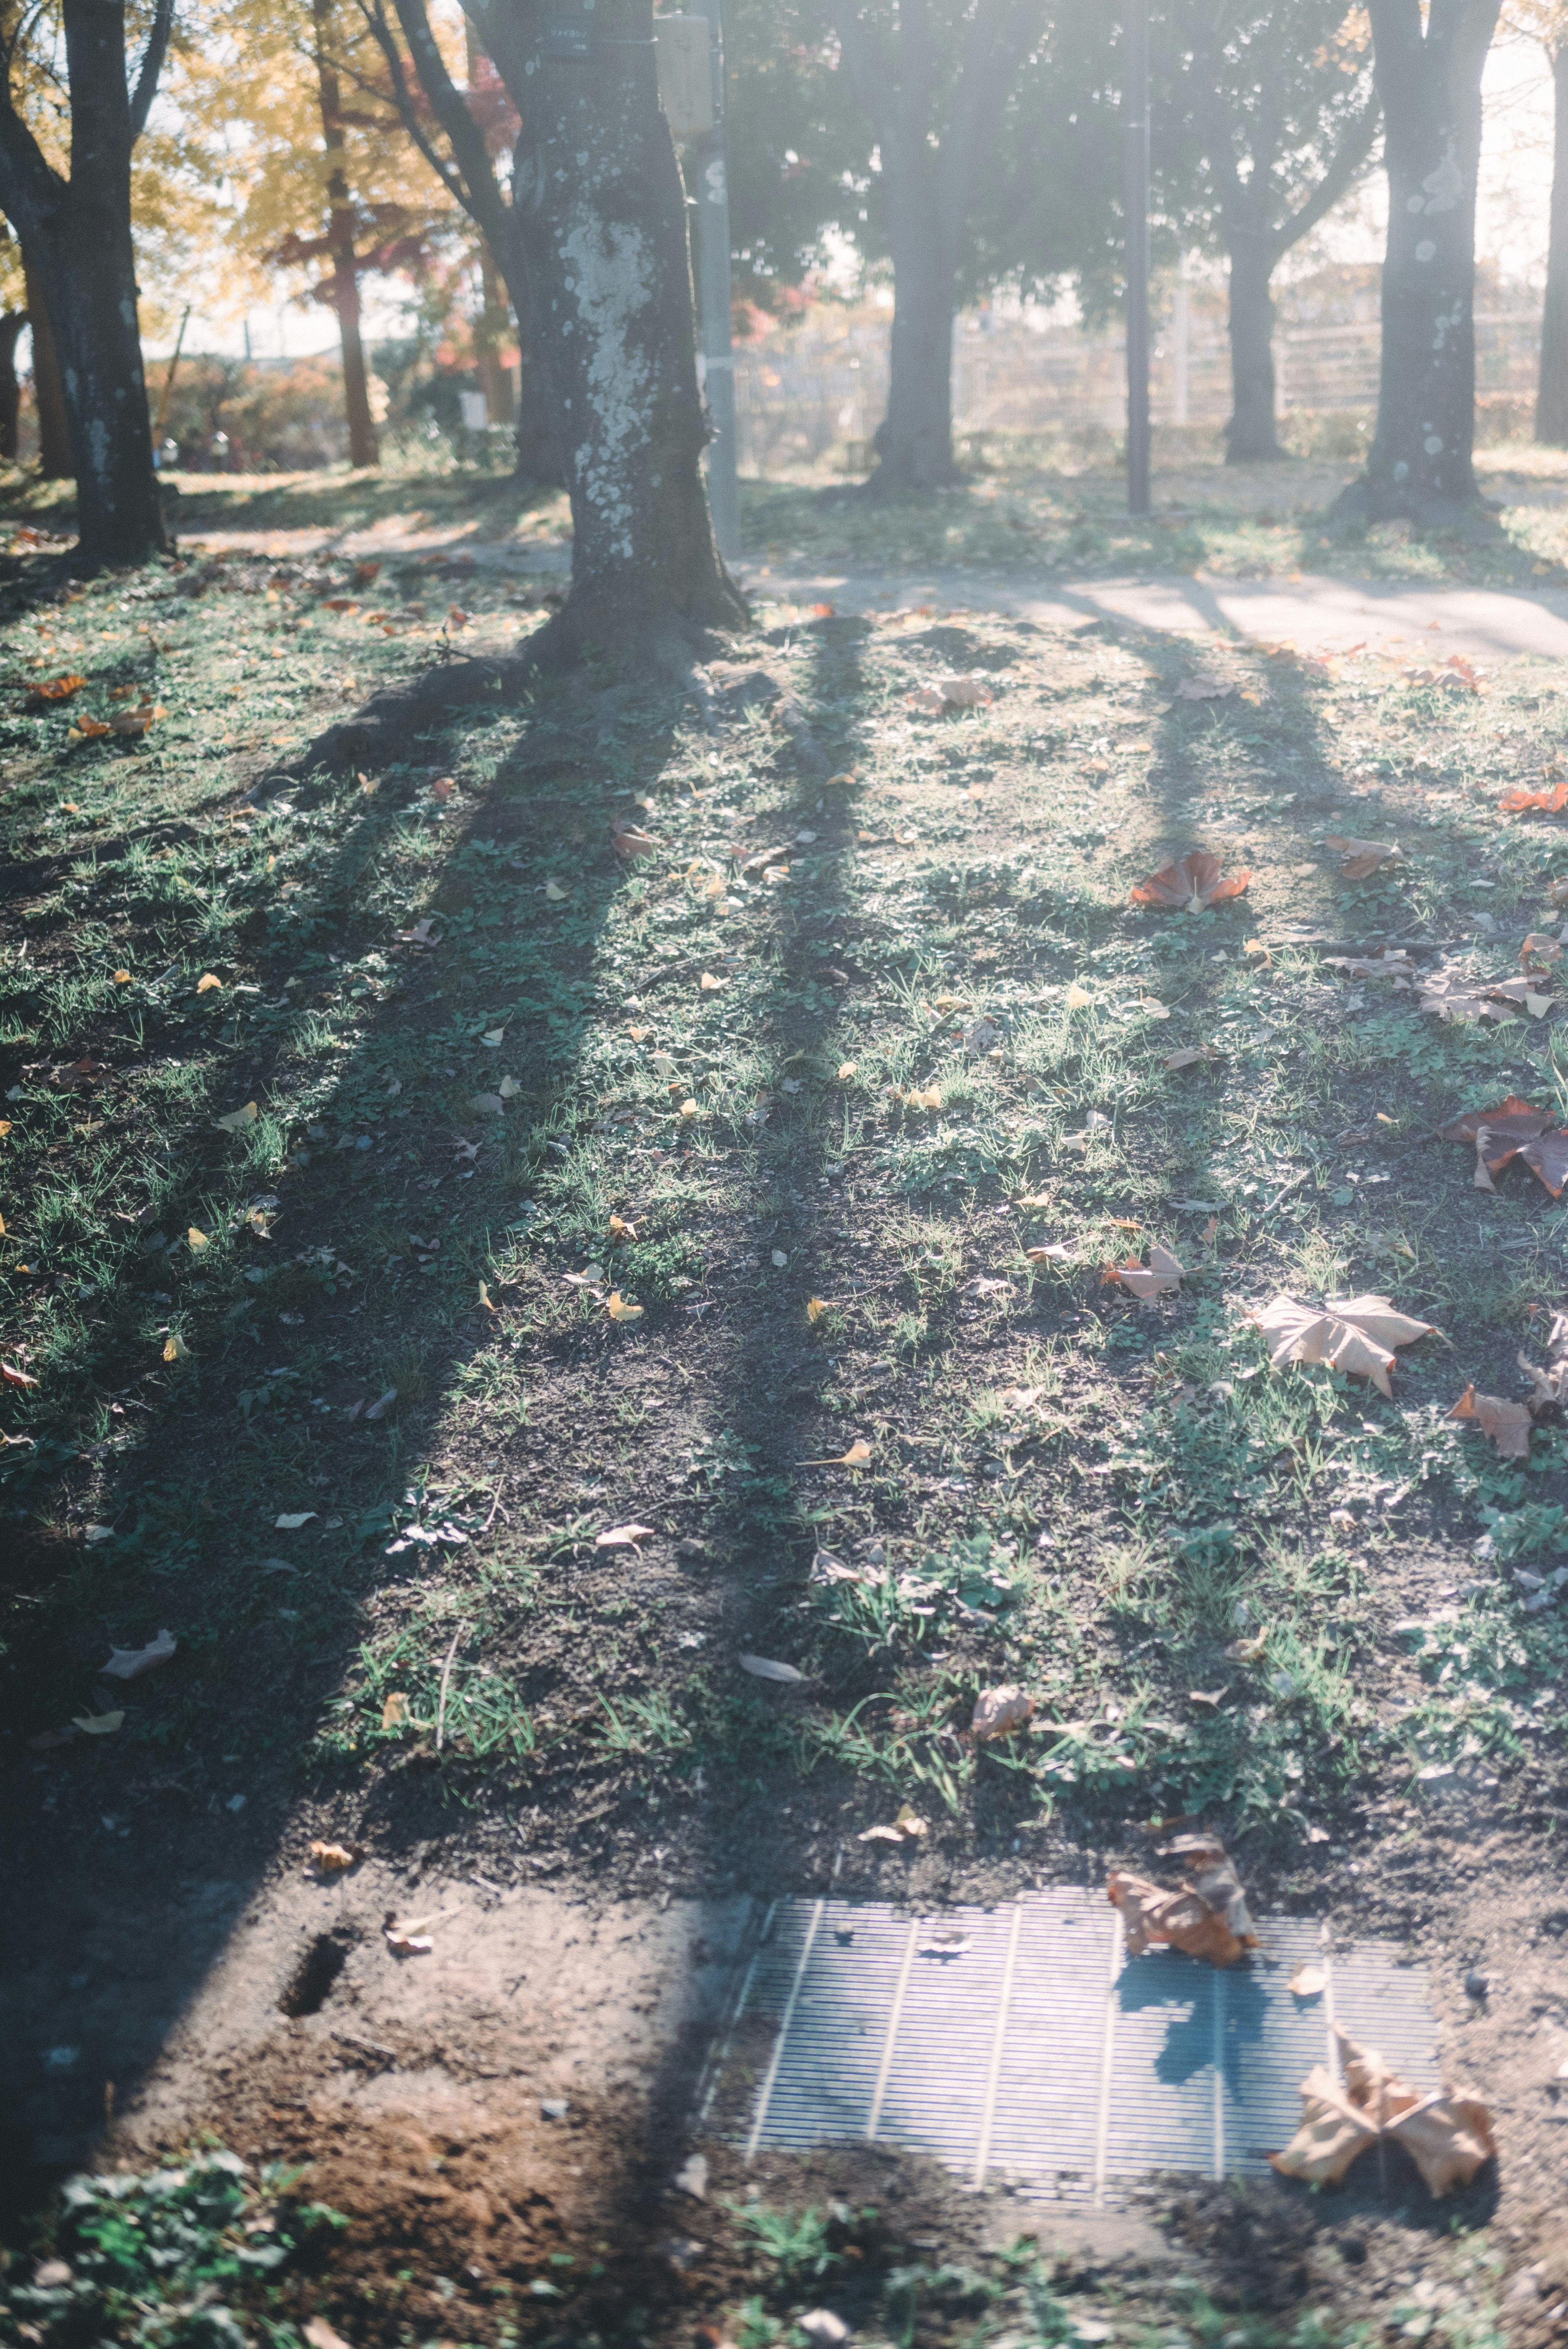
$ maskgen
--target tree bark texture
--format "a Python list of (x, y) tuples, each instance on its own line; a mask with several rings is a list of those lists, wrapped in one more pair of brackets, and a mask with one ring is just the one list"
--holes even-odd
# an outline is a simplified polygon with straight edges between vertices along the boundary
[(355, 213), (346, 171), (345, 129), (338, 74), (331, 60), (330, 39), (334, 0), (313, 0), (320, 110), (326, 162), (326, 188), (329, 209), (328, 238), (333, 269), (333, 303), (339, 322), (350, 464), (358, 470), (378, 465), (378, 445), (369, 401), (368, 380), (361, 328), (361, 312)]
[(1534, 438), (1539, 444), (1568, 447), (1568, 47), (1567, 44), (1551, 56), (1554, 87), (1554, 137), (1548, 256), (1542, 322)]
[(15, 366), (15, 345), (28, 319), (26, 310), (0, 314), (0, 459), (15, 461), (18, 452), (20, 390)]
[(32, 336), (32, 375), (39, 438), (39, 472), (43, 479), (73, 479), (75, 472), (70, 429), (60, 368), (47, 301), (40, 274), (24, 258), (24, 273), (28, 317)]
[(885, 191), (894, 285), (888, 409), (872, 442), (878, 463), (866, 489), (872, 495), (929, 492), (963, 480), (954, 454), (951, 392), (953, 334), (972, 179), (981, 141), (996, 132), (1010, 79), (1043, 13), (1032, 0), (978, 0), (964, 28), (958, 82), (944, 122), (933, 0), (901, 0), (895, 37), (884, 37), (861, 13), (856, 0), (846, 0), (834, 16), (857, 99), (876, 128)]
[(568, 601), (542, 632), (536, 657), (566, 659), (594, 647), (689, 647), (701, 629), (742, 625), (748, 612), (716, 549), (699, 461), (707, 433), (696, 375), (695, 326), (683, 188), (671, 134), (657, 98), (651, 0), (603, 0), (578, 19), (580, 55), (536, 7), (475, 0), (480, 36), (522, 123), (513, 159), (513, 202), (502, 198), (477, 122), (446, 72), (422, 0), (394, 0), (415, 68), (450, 147), (443, 157), (421, 136), (427, 155), (478, 222), (504, 276), (537, 372), (572, 505), (575, 538)]
[(1232, 242), (1229, 278), (1229, 331), (1233, 380), (1233, 412), (1226, 429), (1226, 462), (1234, 463), (1275, 460), (1284, 455), (1276, 430), (1276, 377), (1272, 344), (1275, 310), (1270, 288), (1274, 256), (1263, 239), (1241, 235)]
[(133, 97), (127, 75), (124, 0), (63, 0), (63, 29), (70, 117), (69, 174), (65, 178), (48, 162), (12, 102), (8, 78), (0, 88), (0, 208), (15, 226), (36, 282), (46, 285), (67, 416), (77, 491), (78, 558), (89, 566), (137, 564), (166, 548), (167, 541), (156, 474), (137, 312), (138, 293), (130, 222), (130, 159), (152, 98), (169, 35), (169, 0), (159, 0)]
[(1343, 493), (1335, 511), (1344, 519), (1408, 518), (1440, 526), (1459, 521), (1480, 502), (1473, 471), (1474, 398), (1473, 280), (1475, 202), (1481, 134), (1480, 79), (1501, 0), (1431, 0), (1423, 27), (1420, 0), (1370, 0), (1377, 85), (1384, 110), (1389, 215), (1382, 287), (1382, 336), (1377, 424), (1365, 474)]

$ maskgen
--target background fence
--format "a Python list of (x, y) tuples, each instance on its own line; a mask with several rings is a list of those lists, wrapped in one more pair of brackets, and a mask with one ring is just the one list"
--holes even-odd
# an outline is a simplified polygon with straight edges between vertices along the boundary
[[(736, 352), (738, 460), (742, 472), (759, 476), (835, 460), (859, 471), (886, 403), (891, 311), (824, 305)], [(1125, 418), (1123, 336), (1052, 321), (1049, 312), (1026, 315), (968, 312), (954, 322), (954, 381), (955, 423), (961, 435), (1031, 432), (1092, 443), (1119, 435)], [(1376, 409), (1379, 353), (1377, 271), (1330, 271), (1280, 291), (1274, 346), (1281, 425), (1288, 438), (1336, 418), (1349, 430)], [(1151, 398), (1156, 426), (1221, 429), (1231, 411), (1230, 361), (1222, 290), (1179, 285), (1168, 291), (1153, 344)], [(1482, 437), (1505, 437), (1527, 425), (1534, 399), (1541, 313), (1523, 289), (1482, 286), (1476, 316), (1478, 398)]]

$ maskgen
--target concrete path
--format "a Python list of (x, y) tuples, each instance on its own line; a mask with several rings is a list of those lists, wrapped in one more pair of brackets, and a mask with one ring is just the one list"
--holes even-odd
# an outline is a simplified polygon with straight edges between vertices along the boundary
[(1368, 582), (1303, 574), (1299, 579), (1228, 580), (1210, 575), (1069, 581), (944, 569), (912, 577), (830, 571), (759, 574), (742, 565), (742, 578), (754, 596), (804, 605), (827, 600), (841, 614), (878, 609), (999, 610), (1052, 625), (1081, 627), (1109, 619), (1157, 635), (1294, 646), (1303, 652), (1332, 653), (1364, 645), (1427, 657), (1452, 653), (1491, 663), (1522, 657), (1568, 658), (1568, 590), (1501, 591), (1435, 584)]

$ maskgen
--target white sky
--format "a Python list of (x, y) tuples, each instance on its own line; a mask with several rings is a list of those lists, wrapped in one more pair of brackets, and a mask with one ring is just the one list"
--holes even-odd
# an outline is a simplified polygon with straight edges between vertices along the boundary
[[(1534, 42), (1503, 31), (1493, 45), (1483, 82), (1484, 129), (1477, 229), (1478, 260), (1507, 281), (1539, 287), (1544, 277), (1553, 150), (1553, 95), (1551, 70), (1542, 49)], [(330, 313), (315, 303), (254, 308), (244, 321), (216, 306), (212, 317), (194, 310), (185, 336), (188, 350), (239, 355), (248, 323), (252, 354), (257, 357), (298, 357), (336, 347), (335, 324)], [(1295, 259), (1296, 268), (1331, 260), (1370, 263), (1380, 259), (1386, 212), (1381, 172), (1330, 219)], [(364, 285), (365, 331), (370, 342), (407, 331), (394, 288), (373, 279)], [(167, 356), (172, 336), (147, 342), (149, 357)]]

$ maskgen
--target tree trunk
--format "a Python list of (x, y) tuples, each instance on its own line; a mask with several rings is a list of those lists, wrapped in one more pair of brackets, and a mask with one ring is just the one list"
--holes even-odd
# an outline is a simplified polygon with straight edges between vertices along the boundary
[(27, 323), (26, 311), (13, 311), (0, 315), (0, 458), (14, 462), (18, 454), (19, 386), (15, 367), (15, 347), (21, 332)]
[(42, 479), (74, 479), (75, 471), (64, 388), (47, 302), (40, 274), (25, 257), (24, 273), (28, 320), (32, 335), (32, 373), (39, 437), (39, 469)]
[(891, 340), (888, 409), (872, 441), (878, 463), (867, 489), (873, 495), (921, 492), (954, 484), (964, 478), (953, 454), (952, 351), (955, 305), (953, 276), (940, 229), (933, 172), (921, 155), (911, 153), (902, 170), (893, 165), (888, 192), (895, 299)]
[(1554, 85), (1554, 140), (1549, 242), (1534, 436), (1538, 443), (1560, 447), (1568, 445), (1568, 48), (1567, 45), (1551, 57)]
[(1272, 254), (1266, 241), (1254, 235), (1237, 234), (1230, 241), (1229, 326), (1233, 379), (1233, 413), (1226, 429), (1226, 463), (1279, 460), (1284, 455), (1276, 433), (1276, 383), (1272, 343), (1274, 312), (1271, 291)]
[(520, 391), (516, 413), (516, 474), (518, 481), (557, 489), (566, 487), (564, 471), (553, 440), (545, 373), (526, 340), (521, 348)]
[(333, 299), (339, 323), (350, 462), (355, 469), (375, 468), (378, 463), (378, 446), (369, 402), (367, 373), (363, 345), (354, 209), (348, 186), (339, 78), (327, 53), (333, 0), (313, 0), (320, 106), (325, 150), (328, 166), (329, 240), (333, 264)]
[(1462, 522), (1480, 502), (1473, 471), (1474, 395), (1473, 293), (1475, 204), (1481, 129), (1480, 82), (1501, 0), (1431, 0), (1423, 33), (1420, 0), (1370, 0), (1377, 84), (1384, 110), (1389, 215), (1382, 287), (1382, 339), (1377, 425), (1365, 475), (1343, 492), (1335, 511), (1339, 518), (1368, 520), (1401, 516), (1439, 527)]

